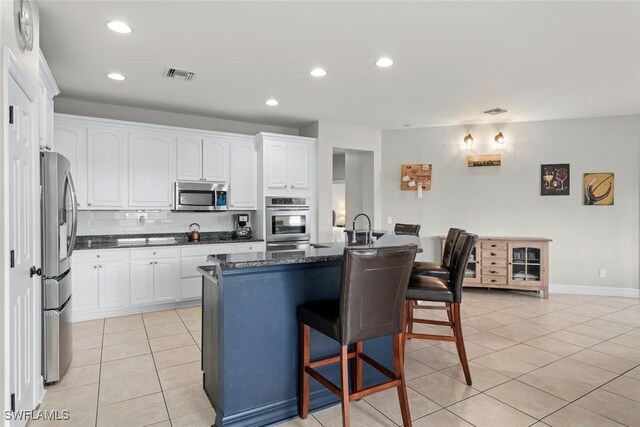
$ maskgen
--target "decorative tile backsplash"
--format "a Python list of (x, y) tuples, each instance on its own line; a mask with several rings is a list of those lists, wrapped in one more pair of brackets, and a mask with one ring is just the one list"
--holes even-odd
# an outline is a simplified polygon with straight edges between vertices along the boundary
[(239, 211), (229, 212), (204, 213), (190, 212), (169, 212), (165, 211), (157, 212), (106, 211), (79, 211), (78, 218), (78, 235), (98, 235), (156, 233), (175, 233), (188, 231), (190, 223), (199, 223), (201, 231), (232, 231), (234, 227), (234, 214), (243, 213)]

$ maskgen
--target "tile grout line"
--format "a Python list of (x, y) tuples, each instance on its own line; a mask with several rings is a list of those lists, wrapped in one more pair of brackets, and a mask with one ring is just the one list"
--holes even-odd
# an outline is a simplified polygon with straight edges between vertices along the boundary
[[(157, 367), (153, 350), (152, 351), (150, 340), (147, 331), (147, 326), (143, 315), (141, 314), (145, 336), (147, 337), (147, 342), (149, 349), (154, 365), (157, 380), (159, 385), (166, 411), (167, 415), (167, 419), (172, 427), (174, 422), (172, 422), (165, 395), (161, 380), (159, 376), (159, 372)], [(174, 308), (173, 311), (177, 313)]]

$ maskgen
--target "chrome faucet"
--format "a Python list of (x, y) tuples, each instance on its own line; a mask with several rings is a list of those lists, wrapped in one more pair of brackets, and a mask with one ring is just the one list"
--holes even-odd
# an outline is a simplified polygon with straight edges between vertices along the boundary
[(368, 245), (372, 243), (372, 225), (370, 217), (367, 214), (363, 213), (359, 213), (354, 217), (352, 226), (353, 232), (352, 239), (352, 243), (356, 243), (357, 242), (356, 233), (356, 221), (360, 216), (364, 216), (368, 221), (368, 232), (366, 236), (366, 244)]

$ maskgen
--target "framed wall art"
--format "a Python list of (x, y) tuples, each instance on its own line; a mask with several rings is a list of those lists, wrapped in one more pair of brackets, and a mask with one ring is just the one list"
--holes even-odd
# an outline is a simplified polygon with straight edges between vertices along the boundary
[(501, 166), (501, 154), (498, 153), (494, 154), (468, 154), (468, 167), (473, 167), (496, 166)]
[(545, 165), (541, 165), (541, 196), (566, 195), (570, 195), (570, 164), (547, 164)]
[(584, 200), (584, 205), (603, 206), (607, 206), (614, 205), (614, 173), (588, 173), (584, 174), (583, 182)]
[(401, 191), (417, 191), (419, 186), (425, 191), (429, 191), (431, 188), (432, 168), (432, 164), (403, 164), (401, 167)]

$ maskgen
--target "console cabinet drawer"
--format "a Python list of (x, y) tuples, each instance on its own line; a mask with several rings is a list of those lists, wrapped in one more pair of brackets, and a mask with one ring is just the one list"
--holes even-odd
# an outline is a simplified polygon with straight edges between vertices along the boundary
[(481, 282), (484, 285), (506, 285), (507, 283), (507, 277), (505, 276), (483, 276)]
[(506, 251), (507, 249), (507, 242), (497, 241), (484, 241), (482, 242), (481, 243), (481, 248), (484, 249), (502, 250)]
[(507, 257), (507, 251), (505, 250), (495, 250), (491, 249), (487, 250), (483, 249), (481, 252), (482, 256), (482, 260), (485, 261), (486, 259), (497, 258), (501, 258), (506, 259)]
[(482, 274), (483, 276), (487, 275), (490, 276), (506, 276), (507, 274), (507, 268), (505, 267), (483, 267), (482, 270)]

